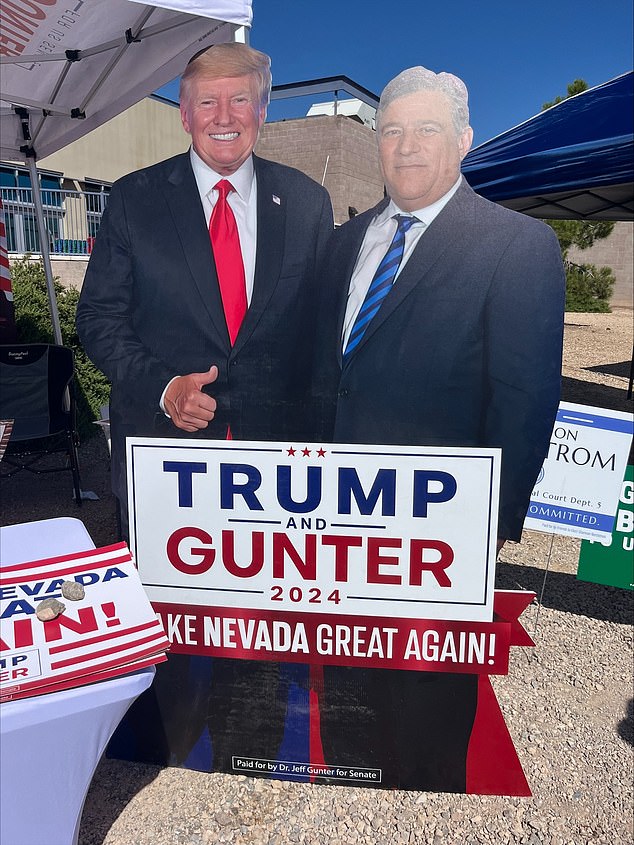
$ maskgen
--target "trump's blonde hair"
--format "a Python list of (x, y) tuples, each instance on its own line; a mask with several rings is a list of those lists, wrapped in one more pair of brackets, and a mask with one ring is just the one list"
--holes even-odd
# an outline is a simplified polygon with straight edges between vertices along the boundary
[(265, 54), (242, 43), (229, 42), (210, 46), (196, 54), (191, 58), (181, 78), (180, 85), (180, 102), (188, 102), (192, 80), (199, 78), (210, 79), (250, 76), (254, 79), (258, 107), (265, 107), (269, 104), (271, 85), (270, 57)]

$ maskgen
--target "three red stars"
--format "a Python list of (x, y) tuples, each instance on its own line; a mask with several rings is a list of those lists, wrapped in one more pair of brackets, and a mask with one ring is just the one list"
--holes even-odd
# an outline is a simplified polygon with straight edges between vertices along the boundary
[[(294, 456), (297, 454), (297, 450), (292, 446), (287, 448), (287, 454), (290, 456)], [(302, 456), (307, 457), (311, 456), (311, 450), (305, 447), (299, 451), (301, 451)], [(321, 447), (315, 451), (316, 455), (323, 458), (326, 454), (326, 451)]]

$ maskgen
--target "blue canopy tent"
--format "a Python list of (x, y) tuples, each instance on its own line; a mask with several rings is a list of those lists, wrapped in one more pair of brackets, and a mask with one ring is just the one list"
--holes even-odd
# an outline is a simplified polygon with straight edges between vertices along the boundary
[(462, 170), (470, 185), (482, 196), (508, 207), (538, 218), (634, 221), (634, 72), (630, 72), (568, 99), (473, 149), (464, 160)]

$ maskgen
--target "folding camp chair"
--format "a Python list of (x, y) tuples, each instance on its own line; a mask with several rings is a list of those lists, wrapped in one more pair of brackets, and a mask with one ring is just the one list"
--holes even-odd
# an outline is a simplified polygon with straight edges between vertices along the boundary
[[(77, 449), (76, 414), (73, 385), (74, 367), (73, 351), (68, 347), (46, 344), (18, 344), (14, 345), (0, 345), (0, 419), (14, 420), (8, 448), (0, 468), (1, 477), (10, 477), (23, 469), (37, 474), (65, 470), (70, 470), (72, 474), (75, 501), (80, 506), (82, 499)], [(62, 466), (42, 467), (42, 461), (46, 456), (65, 451), (69, 463)]]

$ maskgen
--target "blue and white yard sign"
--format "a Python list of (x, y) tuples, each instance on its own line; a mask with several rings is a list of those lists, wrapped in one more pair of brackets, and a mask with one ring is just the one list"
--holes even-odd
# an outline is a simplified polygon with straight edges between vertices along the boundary
[(634, 427), (633, 414), (562, 402), (559, 407), (550, 442), (549, 453), (544, 462), (533, 491), (524, 527), (548, 533), (598, 540), (611, 536), (618, 507), (621, 484), (628, 458)]

